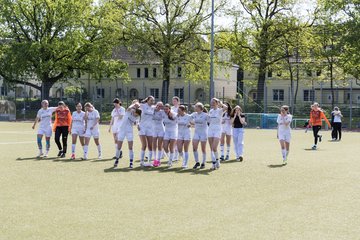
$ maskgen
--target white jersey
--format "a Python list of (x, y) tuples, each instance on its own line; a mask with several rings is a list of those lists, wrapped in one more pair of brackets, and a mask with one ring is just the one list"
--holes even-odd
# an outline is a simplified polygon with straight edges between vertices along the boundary
[(178, 112), (178, 108), (180, 107), (172, 106), (171, 109), (171, 111), (176, 113), (177, 115)]
[(186, 114), (183, 116), (178, 115), (177, 117), (178, 131), (179, 133), (183, 131), (188, 131), (190, 130), (189, 127), (191, 120), (192, 122), (192, 117), (190, 115)]
[(76, 111), (75, 110), (72, 114), (72, 129), (84, 129), (85, 127), (85, 121), (84, 116), (85, 118), (85, 113), (86, 112), (82, 111), (79, 113)]
[(169, 131), (177, 131), (177, 114), (173, 112), (172, 113), (172, 119), (170, 119), (168, 115), (164, 112), (163, 113), (163, 121), (165, 126), (165, 130), (166, 132)]
[(42, 108), (42, 109), (39, 110), (37, 114), (37, 118), (40, 120), (39, 127), (39, 128), (44, 129), (48, 128), (52, 128), (52, 114), (56, 111), (57, 107), (48, 107), (46, 110)]
[(225, 112), (222, 117), (222, 123), (223, 129), (226, 128), (230, 127), (231, 129), (232, 125), (231, 122), (231, 118), (229, 114), (227, 113), (229, 112)]
[(100, 117), (99, 112), (95, 109), (94, 108), (92, 112), (87, 112), (87, 129), (90, 129), (91, 127), (98, 128), (98, 123), (94, 126), (94, 125)]
[(145, 127), (152, 127), (152, 121), (154, 113), (154, 108), (153, 106), (149, 106), (147, 103), (143, 103), (139, 105), (142, 112), (141, 114), (140, 127), (140, 128)]
[(281, 114), (278, 114), (277, 120), (278, 126), (279, 133), (280, 132), (290, 132), (291, 128), (292, 116), (291, 114), (287, 114), (286, 116), (282, 116)]
[(163, 123), (164, 115), (165, 115), (163, 110), (159, 110), (161, 111), (154, 111), (153, 118), (153, 127), (155, 132), (160, 131), (164, 131), (164, 121)]
[(133, 126), (139, 121), (139, 117), (135, 117), (134, 114), (135, 110), (131, 109), (130, 111), (126, 111), (125, 115), (122, 122), (121, 123), (120, 128), (123, 130), (130, 130), (132, 131)]
[(198, 130), (207, 130), (208, 128), (208, 122), (209, 118), (208, 114), (204, 112), (200, 112), (200, 113), (195, 112), (190, 115), (193, 120), (195, 124), (195, 131)]
[[(114, 108), (112, 111), (111, 116), (113, 119), (113, 126), (119, 127), (121, 125), (123, 117), (124, 117), (125, 113), (125, 108), (121, 106), (119, 107), (121, 108)], [(122, 115), (122, 119), (121, 117)]]
[(216, 109), (211, 109), (209, 112), (209, 127), (211, 128), (215, 128), (219, 127), (220, 130), (221, 128), (222, 121), (223, 109), (219, 108)]

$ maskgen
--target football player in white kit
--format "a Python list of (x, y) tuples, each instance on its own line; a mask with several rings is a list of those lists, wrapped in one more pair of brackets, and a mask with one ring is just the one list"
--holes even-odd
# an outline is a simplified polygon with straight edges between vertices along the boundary
[(283, 164), (286, 165), (287, 163), (287, 157), (288, 157), (291, 138), (291, 128), (292, 116), (289, 112), (289, 107), (285, 105), (283, 106), (282, 106), (280, 110), (280, 115), (279, 113), (277, 118), (278, 128), (278, 138), (280, 143), (283, 161)]
[[(109, 127), (109, 133), (112, 132), (115, 144), (115, 155), (116, 155), (117, 150), (118, 146), (117, 141), (118, 141), (118, 137), (117, 136), (120, 129), (121, 128), (119, 128), (122, 122), (122, 120), (125, 114), (125, 108), (120, 105), (122, 105), (121, 101), (117, 98), (116, 98), (113, 100), (114, 108), (111, 113), (111, 119)], [(120, 152), (120, 159), (122, 155), (122, 152)], [(113, 159), (115, 159), (117, 157), (115, 156), (114, 155)]]
[(83, 104), (80, 103), (76, 104), (76, 109), (77, 110), (72, 113), (71, 131), (72, 137), (72, 152), (71, 159), (75, 160), (75, 154), (77, 139), (79, 136), (80, 143), (83, 148), (84, 148), (85, 141), (84, 143), (85, 125), (85, 113), (82, 109), (82, 105)]
[[(38, 121), (39, 123), (39, 128), (37, 134), (37, 142), (39, 150), (39, 155), (36, 157), (43, 157), (41, 156), (47, 157), (50, 149), (50, 139), (52, 135), (52, 116), (55, 111), (56, 111), (57, 107), (49, 107), (49, 103), (47, 100), (43, 100), (41, 103), (42, 108), (39, 110), (35, 119), (32, 129), (34, 129)], [(42, 145), (42, 139), (45, 134), (46, 144), (46, 149), (45, 154), (44, 156)]]
[[(231, 114), (232, 109), (229, 103), (227, 102), (223, 103), (227, 106), (227, 110), (223, 113), (222, 128), (222, 133), (220, 141), (220, 145), (221, 155), (220, 160), (222, 161), (229, 160), (230, 148), (232, 133)], [(225, 140), (226, 138), (226, 157), (224, 157)]]
[(163, 140), (165, 132), (165, 130), (163, 120), (164, 113), (163, 108), (163, 102), (157, 102), (154, 112), (153, 119), (153, 154), (154, 158), (153, 165), (155, 167), (157, 167), (161, 165), (161, 160), (163, 152)]
[(177, 113), (171, 111), (171, 107), (169, 104), (165, 104), (164, 109), (163, 120), (165, 127), (165, 132), (163, 144), (165, 152), (168, 153), (170, 152), (168, 164), (170, 168), (174, 159), (174, 146), (176, 142), (178, 130), (177, 129)]
[(133, 167), (134, 154), (133, 147), (133, 126), (138, 124), (139, 118), (140, 120), (141, 110), (139, 109), (140, 105), (138, 101), (134, 101), (132, 105), (127, 109), (124, 117), (120, 124), (121, 131), (118, 132), (117, 137), (117, 149), (114, 167), (115, 168), (118, 166), (119, 160), (121, 153), (122, 146), (125, 139), (126, 138), (128, 142), (129, 155), (129, 159), (130, 163), (129, 168), (132, 169)]
[[(195, 161), (196, 162), (193, 168), (193, 169), (197, 169), (199, 166), (201, 170), (202, 169), (205, 168), (206, 158), (206, 146), (208, 134), (208, 122), (209, 118), (206, 109), (202, 103), (199, 102), (195, 104), (195, 112), (191, 114), (191, 117), (195, 126), (195, 129), (192, 141), (193, 150)], [(200, 165), (199, 161), (198, 150), (198, 146), (200, 142), (201, 143), (202, 157), (202, 164)]]
[(186, 111), (186, 107), (182, 105), (178, 108), (177, 122), (178, 126), (177, 147), (179, 154), (180, 157), (183, 157), (183, 161), (182, 168), (186, 169), (188, 166), (189, 153), (188, 153), (191, 137), (191, 133), (190, 129), (192, 120), (192, 118)]
[(101, 146), (99, 142), (99, 135), (100, 135), (99, 131), (99, 127), (100, 117), (99, 113), (91, 103), (88, 102), (84, 105), (86, 110), (85, 117), (85, 135), (84, 156), (84, 160), (87, 160), (88, 156), (88, 148), (91, 136), (92, 138), (93, 136), (94, 140), (94, 141), (97, 146), (98, 154), (98, 158), (101, 159), (102, 155)]
[[(172, 102), (173, 106), (171, 107), (171, 111), (175, 113), (178, 113), (178, 109), (180, 105), (180, 98), (178, 96), (174, 96), (172, 99)], [(173, 161), (178, 161), (179, 157), (179, 153), (178, 151), (177, 144), (175, 141), (174, 148), (174, 157)]]
[(209, 122), (208, 139), (211, 151), (212, 162), (212, 166), (211, 169), (214, 170), (219, 168), (220, 166), (220, 162), (218, 156), (218, 146), (220, 141), (222, 129), (221, 130), (222, 116), (225, 109), (226, 111), (226, 105), (222, 104), (222, 103), (219, 99), (215, 98), (213, 98), (210, 103), (211, 107), (211, 109), (209, 112)]
[[(152, 120), (154, 112), (154, 102), (155, 100), (153, 96), (149, 96), (143, 100), (140, 104), (140, 110), (142, 111), (141, 116), (140, 122), (138, 126), (140, 140), (142, 147), (141, 145), (140, 165), (144, 167), (145, 152), (147, 147), (149, 152), (149, 156), (148, 160), (150, 161), (152, 159), (152, 155), (153, 133), (153, 120)], [(148, 164), (151, 165), (151, 162)]]

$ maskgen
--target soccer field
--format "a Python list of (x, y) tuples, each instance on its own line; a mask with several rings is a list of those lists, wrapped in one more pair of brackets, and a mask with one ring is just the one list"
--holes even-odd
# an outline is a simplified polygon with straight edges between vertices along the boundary
[[(288, 165), (283, 168), (275, 130), (259, 130), (245, 129), (245, 161), (241, 163), (232, 160), (222, 164), (220, 170), (210, 171), (210, 164), (203, 170), (181, 170), (181, 163), (177, 163), (171, 168), (140, 168), (138, 160), (133, 170), (128, 169), (127, 144), (124, 145), (124, 156), (118, 169), (113, 169), (114, 144), (106, 126), (101, 127), (101, 140), (104, 156), (104, 160), (96, 160), (97, 153), (93, 141), (90, 146), (89, 161), (56, 159), (57, 150), (52, 137), (52, 149), (48, 158), (39, 160), (34, 157), (38, 152), (36, 144), (36, 131), (31, 129), (31, 123), (0, 123), (0, 153), (1, 157), (0, 178), (0, 239), (174, 239), (360, 239), (360, 133), (344, 133), (342, 142), (330, 142), (330, 131), (322, 131), (324, 138), (317, 151), (310, 151), (313, 141), (311, 132), (293, 131), (293, 135)], [(139, 156), (139, 141), (135, 142), (136, 160)], [(190, 167), (194, 164), (191, 152)]]

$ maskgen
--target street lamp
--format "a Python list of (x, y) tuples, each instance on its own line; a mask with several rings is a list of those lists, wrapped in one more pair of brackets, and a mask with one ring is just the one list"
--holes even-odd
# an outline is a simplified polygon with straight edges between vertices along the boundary
[(214, 96), (214, 90), (215, 92), (214, 85), (214, 0), (212, 0), (211, 20), (211, 44), (210, 61), (210, 101)]

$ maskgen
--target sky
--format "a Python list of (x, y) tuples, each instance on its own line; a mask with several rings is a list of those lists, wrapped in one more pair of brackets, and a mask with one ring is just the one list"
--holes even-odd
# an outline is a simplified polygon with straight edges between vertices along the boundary
[[(292, 10), (301, 16), (305, 19), (308, 14), (308, 11), (313, 11), (316, 6), (316, 0), (297, 0), (296, 7)], [(227, 27), (232, 25), (233, 21), (232, 17), (228, 17), (223, 15), (224, 16), (216, 16), (215, 21), (215, 25), (218, 27)], [(240, 5), (239, 0), (229, 0), (228, 7), (229, 5), (232, 9), (236, 8), (237, 9), (241, 9), (241, 6), (238, 5)], [(238, 7), (233, 7), (236, 6)]]

